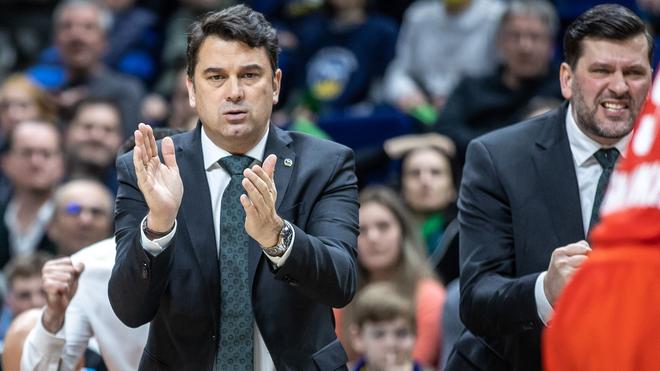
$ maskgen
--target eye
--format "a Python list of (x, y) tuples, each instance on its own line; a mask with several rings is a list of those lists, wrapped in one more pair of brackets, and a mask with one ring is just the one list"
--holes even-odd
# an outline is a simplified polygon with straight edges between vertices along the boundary
[(258, 77), (258, 74), (253, 72), (247, 72), (242, 75), (242, 78), (249, 79), (254, 79)]
[(222, 80), (222, 76), (220, 75), (209, 75), (208, 78), (209, 80), (214, 81), (220, 81)]

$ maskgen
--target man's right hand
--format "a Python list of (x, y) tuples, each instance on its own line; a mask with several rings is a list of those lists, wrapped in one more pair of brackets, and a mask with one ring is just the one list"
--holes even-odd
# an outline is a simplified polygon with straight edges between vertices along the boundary
[(42, 285), (46, 295), (47, 305), (43, 317), (43, 324), (47, 331), (54, 334), (60, 330), (64, 322), (64, 318), (66, 310), (77, 290), (79, 277), (85, 266), (81, 263), (74, 265), (69, 257), (65, 257), (48, 261), (44, 266), (42, 270)]
[(147, 227), (151, 230), (158, 233), (167, 233), (172, 229), (183, 195), (183, 185), (176, 162), (174, 146), (172, 139), (167, 137), (162, 140), (162, 155), (164, 162), (160, 160), (152, 128), (148, 125), (140, 123), (134, 134), (135, 138), (135, 145), (133, 159), (139, 188), (143, 195), (149, 209), (149, 213), (147, 217)]
[(553, 306), (566, 285), (576, 271), (584, 262), (587, 258), (587, 254), (592, 250), (587, 242), (583, 240), (556, 249), (553, 251), (547, 272), (543, 282), (544, 288), (544, 292), (549, 303)]

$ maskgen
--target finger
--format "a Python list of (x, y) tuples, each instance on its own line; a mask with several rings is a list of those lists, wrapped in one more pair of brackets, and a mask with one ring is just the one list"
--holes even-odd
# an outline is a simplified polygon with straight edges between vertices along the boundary
[(84, 263), (80, 262), (79, 262), (74, 265), (74, 274), (75, 272), (76, 276), (80, 276), (80, 274), (82, 274), (85, 268), (85, 267)]
[(138, 126), (139, 130), (142, 135), (143, 140), (142, 141), (142, 148), (144, 148), (146, 161), (147, 162), (158, 153), (156, 151), (155, 153), (151, 144), (151, 137), (153, 137), (153, 132), (150, 126), (141, 122)]
[(273, 178), (276, 164), (277, 160), (277, 156), (274, 154), (270, 154), (264, 161), (262, 166), (264, 170), (267, 174), (269, 178)]
[(246, 214), (246, 219), (254, 219), (259, 217), (258, 212), (251, 201), (247, 195), (244, 194), (240, 196), (240, 200), (241, 204), (243, 207)]
[(566, 263), (571, 267), (575, 268), (579, 267), (588, 259), (588, 255), (574, 255), (572, 256), (571, 256), (566, 259)]
[(242, 185), (245, 190), (247, 194), (246, 196), (251, 203), (253, 208), (255, 208), (258, 213), (262, 214), (266, 212), (266, 204), (263, 196), (255, 186), (247, 177), (242, 180)]
[(178, 170), (178, 166), (176, 160), (175, 151), (173, 141), (170, 137), (165, 137), (161, 144), (161, 148), (165, 165), (169, 168)]
[(579, 255), (585, 255), (591, 251), (591, 249), (588, 244), (578, 243), (575, 243), (567, 245), (565, 247), (561, 248), (563, 253), (568, 256)]
[(148, 137), (148, 143), (150, 150), (150, 157), (157, 157), (158, 155), (158, 150), (155, 137), (153, 131), (153, 130), (150, 125), (145, 125), (147, 128), (148, 134), (147, 139)]
[[(243, 174), (245, 178), (249, 180), (257, 189), (260, 193), (264, 200), (271, 200), (273, 191), (271, 186), (272, 182), (268, 177), (264, 171), (258, 166), (256, 166), (251, 169), (245, 169)], [(261, 176), (258, 175), (260, 172)]]
[(273, 177), (267, 173), (265, 169), (262, 166), (256, 165), (249, 169), (254, 172), (265, 184), (268, 188), (269, 192), (274, 192), (275, 190), (275, 185), (273, 179)]
[(135, 143), (134, 151), (139, 149), (139, 153), (141, 154), (140, 159), (142, 163), (141, 165), (144, 166), (148, 163), (149, 157), (147, 149), (145, 145), (145, 135), (141, 128), (145, 125), (141, 123), (139, 126), (140, 130), (136, 130), (134, 135), (136, 144)]
[(144, 152), (141, 147), (135, 146), (133, 154), (133, 162), (137, 179), (138, 179), (138, 183), (142, 180), (144, 180), (146, 176), (146, 166), (143, 160), (143, 156)]

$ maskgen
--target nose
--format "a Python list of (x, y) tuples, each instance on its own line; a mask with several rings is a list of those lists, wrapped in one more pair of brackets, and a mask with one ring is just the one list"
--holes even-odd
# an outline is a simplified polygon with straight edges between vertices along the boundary
[(609, 90), (617, 96), (622, 96), (628, 92), (629, 88), (627, 81), (623, 75), (622, 71), (617, 71), (612, 74), (609, 84)]
[(93, 211), (83, 208), (80, 213), (79, 216), (79, 220), (81, 225), (88, 225), (92, 223), (94, 219)]
[(239, 79), (235, 77), (228, 79), (227, 90), (228, 88), (227, 97), (227, 101), (234, 103), (240, 102), (244, 97), (244, 90), (241, 84)]

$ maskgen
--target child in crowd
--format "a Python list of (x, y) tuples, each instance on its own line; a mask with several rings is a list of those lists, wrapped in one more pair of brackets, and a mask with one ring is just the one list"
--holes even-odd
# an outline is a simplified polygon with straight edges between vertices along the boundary
[(413, 360), (412, 354), (416, 336), (415, 331), (416, 326), (414, 306), (412, 301), (400, 295), (391, 283), (380, 282), (368, 285), (359, 294), (355, 300), (353, 321), (348, 325), (354, 347), (362, 355), (350, 369), (357, 371), (415, 371), (423, 369), (421, 365)]

